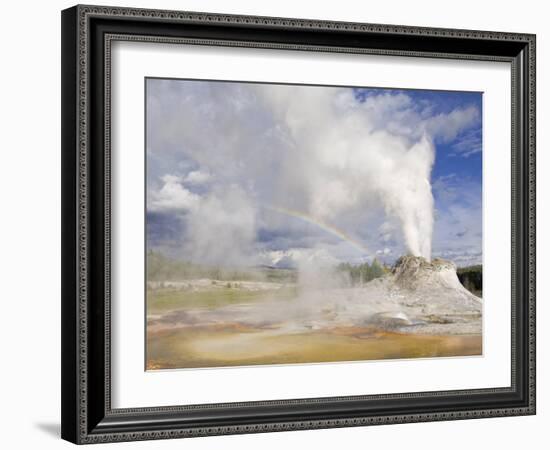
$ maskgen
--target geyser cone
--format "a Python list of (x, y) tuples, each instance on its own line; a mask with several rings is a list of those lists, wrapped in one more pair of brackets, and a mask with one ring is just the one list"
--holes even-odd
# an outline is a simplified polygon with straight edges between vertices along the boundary
[(439, 295), (441, 299), (447, 299), (454, 302), (458, 305), (462, 303), (466, 306), (476, 306), (481, 300), (466, 289), (459, 281), (456, 270), (456, 266), (453, 262), (437, 258), (429, 262), (425, 258), (417, 256), (403, 256), (397, 260), (392, 269), (393, 281), (399, 288), (425, 294), (426, 298), (435, 299)]

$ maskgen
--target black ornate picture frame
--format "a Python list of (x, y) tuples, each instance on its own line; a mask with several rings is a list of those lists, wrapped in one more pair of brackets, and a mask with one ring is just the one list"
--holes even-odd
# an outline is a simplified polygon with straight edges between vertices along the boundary
[[(78, 444), (356, 426), (535, 414), (535, 35), (524, 34), (244, 16), (92, 6), (76, 6), (62, 12), (62, 438)], [(111, 405), (111, 313), (110, 154), (110, 97), (111, 44), (115, 41), (134, 41), (244, 47), (308, 51), (509, 62), (511, 66), (512, 206), (511, 214), (512, 236), (511, 386), (483, 389), (299, 399), (124, 409), (113, 409)]]

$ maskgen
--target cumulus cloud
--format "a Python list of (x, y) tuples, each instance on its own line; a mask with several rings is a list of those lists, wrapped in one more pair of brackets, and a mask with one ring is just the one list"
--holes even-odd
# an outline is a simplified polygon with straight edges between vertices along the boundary
[(199, 170), (192, 170), (185, 176), (184, 181), (186, 183), (193, 185), (199, 185), (203, 184), (207, 182), (211, 179), (211, 174), (207, 172)]
[(149, 211), (157, 212), (162, 211), (190, 211), (195, 209), (199, 203), (199, 196), (193, 193), (184, 187), (180, 177), (172, 175), (164, 175), (161, 179), (163, 184), (159, 190), (152, 190), (148, 198), (148, 203), (147, 207)]
[(435, 138), (439, 138), (446, 142), (449, 142), (455, 139), (460, 132), (478, 122), (480, 113), (476, 107), (472, 106), (454, 110), (447, 114), (439, 114), (426, 120), (426, 130)]
[(300, 268), (304, 269), (311, 266), (311, 267), (318, 268), (322, 266), (331, 267), (338, 263), (338, 259), (333, 256), (330, 252), (322, 248), (293, 248), (288, 250), (279, 250), (267, 252), (262, 254), (264, 261), (268, 264), (278, 268)]

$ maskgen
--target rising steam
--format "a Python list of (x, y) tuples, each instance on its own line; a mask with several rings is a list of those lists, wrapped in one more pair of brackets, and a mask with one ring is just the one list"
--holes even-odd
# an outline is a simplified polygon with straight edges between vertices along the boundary
[[(309, 194), (307, 208), (313, 215), (329, 221), (358, 208), (368, 208), (380, 203), (388, 216), (398, 219), (408, 251), (413, 255), (430, 259), (433, 222), (433, 200), (429, 178), (434, 160), (434, 145), (423, 129), (413, 130), (395, 128), (392, 132), (378, 126), (380, 108), (375, 108), (372, 102), (358, 103), (349, 89), (305, 88), (284, 86), (277, 89), (257, 88), (258, 96), (269, 105), (279, 123), (283, 123), (294, 148), (301, 153), (304, 188)], [(406, 98), (386, 95), (386, 102), (406, 101)], [(383, 105), (380, 98), (376, 96), (375, 101)]]

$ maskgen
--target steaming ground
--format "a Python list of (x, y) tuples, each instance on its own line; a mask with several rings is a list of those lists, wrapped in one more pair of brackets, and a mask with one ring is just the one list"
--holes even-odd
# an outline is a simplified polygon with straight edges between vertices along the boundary
[(450, 262), (436, 259), (432, 263), (421, 257), (408, 256), (400, 259), (389, 274), (358, 287), (325, 286), (321, 289), (307, 285), (253, 281), (222, 281), (203, 279), (180, 282), (150, 283), (150, 295), (154, 300), (148, 304), (148, 368), (191, 367), (285, 363), (465, 355), (481, 354), (482, 301), (464, 288), (457, 278), (455, 266)]

